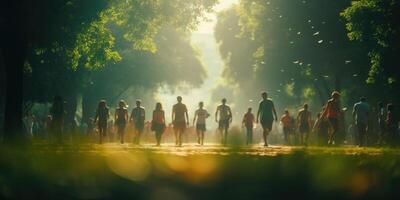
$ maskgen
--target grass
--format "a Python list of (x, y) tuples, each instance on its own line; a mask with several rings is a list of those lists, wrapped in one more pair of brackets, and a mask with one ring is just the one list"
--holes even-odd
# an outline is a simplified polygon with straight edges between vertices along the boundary
[(276, 146), (265, 148), (260, 145), (249, 147), (238, 146), (232, 147), (223, 147), (211, 144), (201, 147), (191, 144), (178, 148), (167, 144), (160, 148), (150, 145), (137, 146), (112, 144), (98, 145), (81, 144), (51, 145), (44, 143), (38, 143), (30, 147), (22, 149), (2, 147), (0, 153), (0, 199), (7, 199), (199, 199), (285, 199), (289, 198), (312, 199), (399, 199), (400, 187), (400, 149), (393, 149), (341, 147), (298, 147)]

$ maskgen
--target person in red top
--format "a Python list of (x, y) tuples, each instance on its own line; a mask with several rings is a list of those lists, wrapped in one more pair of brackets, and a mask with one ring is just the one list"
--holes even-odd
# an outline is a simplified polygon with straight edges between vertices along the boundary
[(157, 144), (155, 145), (160, 146), (161, 138), (161, 137), (164, 132), (166, 128), (165, 121), (165, 114), (163, 109), (162, 108), (162, 104), (157, 102), (155, 110), (153, 112), (153, 116), (151, 126), (151, 130), (155, 132), (155, 133)]
[(247, 145), (252, 144), (253, 136), (253, 126), (255, 121), (255, 117), (253, 113), (252, 112), (252, 108), (248, 108), (248, 110), (245, 114), (242, 122), (243, 124), (246, 128), (247, 138), (246, 143)]
[(289, 145), (291, 144), (290, 139), (290, 133), (292, 132), (293, 126), (293, 119), (290, 115), (289, 111), (287, 110), (286, 109), (283, 116), (282, 116), (280, 121), (283, 127), (283, 131), (285, 142), (285, 143)]
[(323, 112), (321, 116), (323, 118), (327, 118), (329, 122), (330, 126), (330, 130), (328, 134), (328, 145), (334, 145), (335, 143), (335, 136), (337, 133), (339, 129), (339, 120), (341, 116), (340, 99), (340, 93), (336, 91), (333, 91), (331, 97), (332, 97), (327, 103)]

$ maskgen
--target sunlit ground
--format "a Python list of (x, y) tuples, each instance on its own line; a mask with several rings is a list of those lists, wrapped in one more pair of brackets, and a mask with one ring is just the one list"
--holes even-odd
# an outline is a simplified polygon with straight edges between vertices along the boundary
[(171, 142), (156, 148), (153, 143), (140, 145), (110, 143), (100, 144), (70, 142), (62, 145), (49, 144), (48, 142), (34, 142), (30, 147), (13, 149), (2, 147), (0, 153), (0, 199), (38, 199), (153, 199), (280, 199), (285, 198), (348, 199), (371, 198), (386, 199), (398, 197), (400, 186), (400, 149), (382, 148), (333, 147), (310, 147), (274, 145), (266, 148), (259, 144), (248, 146), (239, 145), (225, 147), (211, 142), (203, 146), (189, 142), (180, 147), (176, 147)]

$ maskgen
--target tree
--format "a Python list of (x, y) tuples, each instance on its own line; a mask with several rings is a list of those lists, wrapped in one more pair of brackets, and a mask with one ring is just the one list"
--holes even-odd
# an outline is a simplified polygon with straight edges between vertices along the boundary
[(399, 101), (399, 98), (392, 95), (400, 90), (400, 85), (399, 83), (400, 77), (397, 66), (400, 49), (400, 36), (399, 38), (400, 28), (400, 2), (396, 0), (358, 0), (356, 1), (352, 1), (351, 5), (342, 12), (341, 15), (346, 21), (346, 27), (348, 32), (348, 36), (351, 41), (358, 42), (363, 48), (367, 49), (370, 62), (370, 66), (368, 79), (365, 81), (370, 85), (377, 85), (378, 89), (381, 88), (380, 92), (385, 92), (382, 96), (389, 96)]
[[(153, 52), (157, 50), (154, 41), (154, 37), (163, 25), (169, 24), (183, 30), (189, 30), (195, 26), (206, 11), (210, 11), (216, 0), (196, 1), (174, 0), (124, 0), (104, 1), (70, 0), (46, 1), (39, 3), (26, 0), (9, 1), (2, 9), (1, 21), (6, 34), (2, 39), (6, 39), (5, 44), (1, 47), (7, 72), (7, 78), (5, 124), (6, 139), (11, 140), (22, 133), (22, 81), (24, 64), (35, 69), (35, 63), (25, 62), (27, 57), (26, 53), (34, 52), (51, 59), (43, 61), (49, 64), (56, 64), (76, 70), (80, 68), (93, 69), (100, 69), (111, 63), (116, 63), (121, 60), (120, 52), (115, 51), (115, 38), (111, 30), (112, 26), (118, 26), (124, 28), (124, 38), (131, 43), (133, 49)], [(62, 58), (60, 62), (54, 58)]]
[[(366, 71), (358, 72), (365, 62), (364, 53), (359, 46), (352, 44), (348, 41), (344, 27), (344, 23), (340, 18), (339, 13), (350, 4), (347, 0), (338, 1), (318, 0), (305, 1), (281, 0), (264, 1), (260, 0), (241, 0), (237, 7), (220, 14), (216, 30), (218, 39), (221, 44), (220, 48), (226, 64), (226, 69), (229, 73), (226, 77), (239, 85), (239, 90), (245, 94), (237, 96), (258, 96), (260, 90), (267, 90), (273, 98), (278, 100), (280, 105), (297, 105), (308, 102), (317, 109), (324, 103), (333, 89), (342, 90), (344, 94), (355, 91), (354, 83), (362, 83), (363, 78), (367, 75)], [(249, 102), (248, 98), (243, 103)]]

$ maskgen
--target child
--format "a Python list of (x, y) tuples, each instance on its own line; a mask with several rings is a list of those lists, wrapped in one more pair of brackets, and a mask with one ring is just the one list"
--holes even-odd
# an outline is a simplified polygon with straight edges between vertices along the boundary
[(252, 112), (252, 108), (248, 108), (247, 114), (246, 112), (244, 116), (242, 122), (246, 128), (247, 137), (246, 143), (247, 145), (252, 144), (253, 134), (253, 125), (255, 121), (255, 118)]
[(289, 145), (291, 144), (290, 141), (290, 134), (292, 130), (293, 126), (292, 128), (293, 121), (292, 117), (290, 115), (288, 110), (285, 110), (284, 114), (281, 118), (281, 123), (283, 127), (283, 131), (284, 135), (285, 143)]

